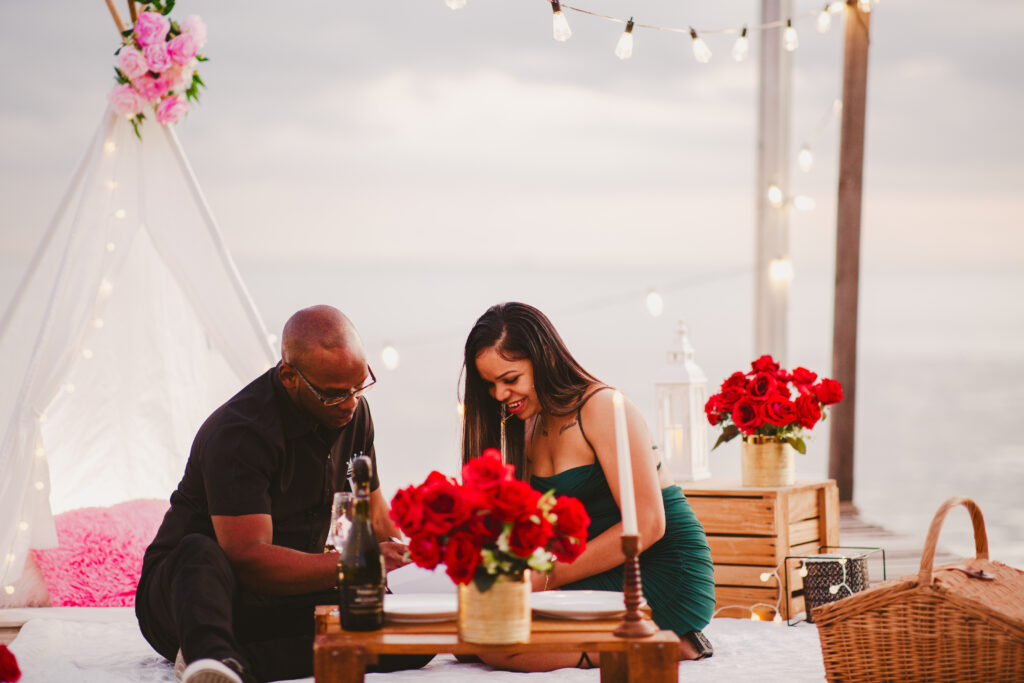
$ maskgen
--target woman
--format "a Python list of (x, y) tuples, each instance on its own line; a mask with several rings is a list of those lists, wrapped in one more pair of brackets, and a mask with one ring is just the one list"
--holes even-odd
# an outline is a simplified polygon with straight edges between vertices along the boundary
[[(514, 302), (492, 306), (477, 321), (465, 342), (465, 362), (463, 463), (481, 454), (485, 448), (499, 446), (503, 416), (505, 420), (506, 458), (521, 479), (528, 480), (535, 489), (580, 498), (591, 518), (587, 548), (572, 564), (557, 563), (552, 574), (533, 574), (533, 589), (575, 589), (622, 590), (621, 514), (612, 400), (614, 391), (584, 370), (571, 355), (548, 318), (534, 307)], [(715, 605), (712, 561), (704, 531), (678, 486), (662, 466), (640, 410), (627, 401), (626, 410), (639, 529), (643, 550), (640, 559), (644, 593), (658, 627), (675, 631), (681, 639), (680, 659), (697, 659), (711, 655), (711, 647), (700, 631), (710, 620)], [(586, 653), (577, 663), (575, 655), (555, 654), (517, 655), (484, 660), (493, 665), (522, 670), (546, 670), (563, 667), (596, 665), (596, 654)]]

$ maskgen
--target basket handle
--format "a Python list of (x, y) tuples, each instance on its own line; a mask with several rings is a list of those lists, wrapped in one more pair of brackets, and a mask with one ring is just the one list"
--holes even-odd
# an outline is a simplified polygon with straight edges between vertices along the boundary
[(963, 505), (968, 509), (973, 527), (977, 559), (988, 560), (988, 542), (982, 511), (970, 497), (955, 497), (949, 499), (942, 504), (934, 516), (929, 529), (922, 555), (918, 582), (919, 586), (931, 585), (932, 581), (932, 574), (939, 533), (947, 513), (956, 506)]

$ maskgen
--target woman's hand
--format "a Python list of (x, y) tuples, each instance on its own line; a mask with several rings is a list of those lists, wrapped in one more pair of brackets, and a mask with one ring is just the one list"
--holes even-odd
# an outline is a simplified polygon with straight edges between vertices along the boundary
[(531, 572), (531, 581), (532, 587), (531, 589), (533, 592), (542, 591), (546, 589), (549, 582), (548, 574), (535, 570)]

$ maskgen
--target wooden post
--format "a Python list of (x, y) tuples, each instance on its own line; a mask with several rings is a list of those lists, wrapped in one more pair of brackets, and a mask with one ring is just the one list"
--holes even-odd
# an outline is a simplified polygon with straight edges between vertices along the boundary
[(133, 27), (137, 22), (138, 18), (138, 14), (136, 6), (135, 0), (127, 0), (127, 4), (129, 9), (129, 13)]
[(843, 386), (844, 400), (831, 409), (829, 474), (838, 484), (840, 502), (851, 503), (853, 498), (854, 444), (854, 424), (856, 400), (856, 378), (859, 269), (866, 96), (870, 14), (859, 9), (856, 2), (848, 0), (846, 9), (842, 115), (837, 206), (837, 225), (832, 374)]
[[(772, 354), (781, 365), (786, 365), (788, 341), (787, 331), (789, 282), (786, 278), (772, 279), (770, 266), (775, 259), (789, 259), (788, 212), (786, 205), (789, 189), (791, 57), (782, 45), (783, 27), (773, 27), (761, 32), (759, 92), (759, 124), (757, 147), (755, 281), (755, 355)], [(761, 0), (761, 23), (783, 21), (790, 16), (790, 0)], [(776, 206), (768, 202), (768, 187), (776, 185), (782, 193), (782, 206)]]
[(114, 3), (114, 0), (105, 0), (109, 11), (120, 35), (126, 30), (123, 20)]

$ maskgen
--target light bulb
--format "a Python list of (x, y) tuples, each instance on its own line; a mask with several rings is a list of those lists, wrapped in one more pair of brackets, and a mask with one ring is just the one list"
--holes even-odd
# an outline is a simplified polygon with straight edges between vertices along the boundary
[(840, 12), (845, 8), (846, 4), (844, 1), (837, 1), (832, 3), (827, 7), (831, 13), (836, 13)]
[(37, 491), (41, 491), (43, 490), (45, 486), (43, 482), (42, 481), (38, 481), (36, 482), (35, 482), (34, 486)]
[(111, 179), (106, 182), (106, 184), (107, 188), (111, 191), (113, 191), (117, 189), (118, 185), (117, 181), (112, 179)]
[(833, 595), (837, 594), (839, 590), (840, 586), (841, 585), (831, 585), (829, 588), (829, 593)]
[(806, 173), (810, 170), (813, 164), (813, 155), (809, 145), (804, 144), (800, 149), (798, 155), (798, 165), (801, 171)]
[(101, 281), (99, 290), (102, 295), (108, 295), (112, 292), (113, 288), (113, 283), (105, 278)]
[(788, 259), (781, 258), (772, 260), (770, 266), (770, 276), (773, 282), (779, 283), (792, 281), (793, 275), (793, 270), (791, 262)]
[(767, 191), (767, 197), (770, 204), (775, 208), (779, 208), (783, 205), (784, 197), (780, 188), (776, 185), (772, 184)]
[(566, 19), (561, 9), (559, 0), (552, 0), (553, 20), (553, 36), (556, 41), (562, 42), (566, 41), (571, 37), (572, 32)]
[(111, 241), (106, 244), (106, 251), (111, 252), (115, 251), (116, 247), (115, 243)]
[(466, 6), (467, 0), (445, 0), (445, 3), (450, 9), (455, 10), (461, 9)]
[(28, 530), (29, 526), (27, 522), (25, 521), (21, 521), (18, 525), (18, 528), (20, 531), (24, 531)]
[(123, 209), (118, 209), (114, 212), (114, 216), (119, 219), (123, 219), (126, 215), (126, 211)]
[(797, 48), (799, 43), (797, 31), (792, 25), (791, 19), (787, 19), (787, 24), (784, 31), (783, 42), (785, 50), (791, 52), (795, 51)]
[(75, 389), (75, 385), (71, 383), (66, 383), (65, 388), (66, 393), (74, 393)]
[(747, 37), (747, 28), (745, 26), (740, 35), (732, 46), (732, 57), (737, 62), (743, 61), (749, 53), (749, 40)]
[(801, 577), (805, 577), (808, 575), (808, 571), (805, 565), (800, 568), (799, 574)]
[(648, 293), (646, 297), (646, 305), (649, 312), (652, 317), (658, 317), (663, 313), (664, 307), (663, 299), (660, 293), (656, 290), (652, 289)]
[(809, 211), (814, 209), (816, 205), (815, 199), (803, 195), (799, 195), (793, 198), (793, 204), (794, 208), (800, 211)]
[(858, 10), (865, 13), (869, 13), (871, 10), (871, 0), (858, 0)]
[(777, 624), (781, 623), (782, 619), (780, 615), (777, 612), (773, 618), (773, 623)]
[(694, 29), (690, 28), (690, 32), (692, 40), (692, 48), (695, 59), (700, 63), (707, 63), (711, 60), (712, 53), (710, 49), (701, 37), (699, 37)]
[(632, 33), (634, 23), (631, 18), (627, 23), (624, 32), (620, 37), (615, 50), (615, 55), (622, 60), (629, 59), (632, 55), (634, 41)]
[(465, 407), (464, 403), (460, 402), (456, 405), (456, 411), (458, 415), (463, 416), (465, 413)]
[(837, 98), (833, 103), (833, 114), (838, 117), (842, 112), (843, 107), (843, 103), (841, 99)]
[(93, 324), (94, 328), (99, 329), (103, 327), (104, 326), (104, 322), (102, 318), (98, 318), (94, 319)]
[(93, 356), (93, 352), (91, 349), (86, 348), (81, 351), (83, 358), (87, 359), (91, 359)]
[(830, 29), (831, 23), (831, 16), (829, 7), (826, 6), (817, 16), (816, 26), (819, 33), (826, 33)]
[(770, 579), (771, 575), (770, 573), (766, 572), (762, 572), (760, 575), (760, 581), (762, 582), (766, 582)]
[(751, 621), (760, 621), (760, 617), (752, 608), (751, 613), (751, 618), (750, 616)]
[(6, 563), (9, 564), (13, 564), (15, 557), (14, 553), (8, 553), (6, 556)]
[(40, 458), (44, 458), (45, 456), (45, 449), (41, 446), (36, 449), (35, 453), (36, 457)]
[(382, 361), (388, 370), (395, 370), (399, 364), (399, 354), (396, 348), (392, 345), (388, 344), (383, 349), (381, 353)]
[(4, 587), (4, 591), (9, 595), (13, 595), (15, 591), (15, 587), (12, 585), (8, 585)]
[(113, 154), (116, 150), (116, 144), (112, 141), (106, 141), (103, 147), (104, 151), (108, 154)]

